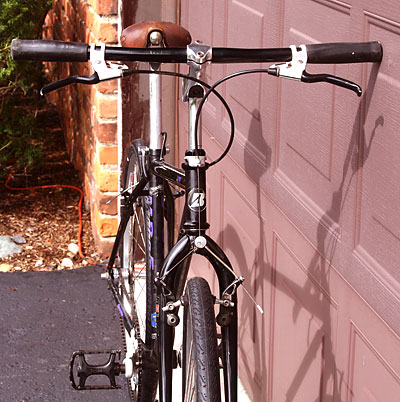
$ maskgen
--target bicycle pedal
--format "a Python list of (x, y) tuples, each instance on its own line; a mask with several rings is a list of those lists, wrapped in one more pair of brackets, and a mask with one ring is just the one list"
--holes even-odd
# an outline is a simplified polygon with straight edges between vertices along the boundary
[[(101, 350), (97, 351), (89, 350), (81, 350), (73, 352), (69, 365), (70, 371), (70, 380), (73, 388), (77, 390), (110, 389), (118, 389), (122, 387), (116, 384), (116, 377), (125, 371), (124, 365), (120, 364), (116, 359), (120, 360), (121, 356), (121, 350)], [(108, 377), (110, 384), (99, 384), (96, 380), (96, 376)], [(96, 356), (107, 355), (109, 359), (104, 363), (98, 364)], [(87, 356), (91, 356), (90, 360), (95, 360), (95, 361), (88, 363)], [(87, 383), (88, 377), (92, 378)], [(74, 381), (78, 378), (78, 382)]]

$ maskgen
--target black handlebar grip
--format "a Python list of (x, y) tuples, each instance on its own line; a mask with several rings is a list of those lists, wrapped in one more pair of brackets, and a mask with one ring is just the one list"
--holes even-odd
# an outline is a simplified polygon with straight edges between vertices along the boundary
[(307, 53), (307, 62), (313, 64), (330, 64), (351, 63), (374, 62), (380, 62), (382, 59), (383, 51), (381, 43), (376, 41), (375, 42), (353, 43), (327, 43), (306, 45)]
[(75, 62), (84, 62), (88, 61), (88, 45), (85, 43), (56, 41), (50, 40), (25, 40), (13, 39), (11, 46), (11, 55), (14, 60), (25, 60), (48, 61)]

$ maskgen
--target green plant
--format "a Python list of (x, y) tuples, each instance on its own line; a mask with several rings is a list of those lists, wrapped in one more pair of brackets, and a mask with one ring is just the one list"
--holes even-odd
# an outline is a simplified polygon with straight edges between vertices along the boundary
[(38, 39), (41, 35), (44, 19), (51, 6), (52, 0), (38, 0), (34, 1), (28, 0), (3, 0), (0, 9), (0, 87), (11, 86), (23, 89), (25, 91), (42, 83), (43, 77), (42, 69), (35, 62), (16, 62), (11, 59), (10, 50), (12, 38), (29, 39)]
[(39, 127), (32, 111), (38, 108), (40, 102), (37, 95), (37, 91), (44, 84), (44, 76), (41, 63), (24, 61), (16, 62), (11, 58), (11, 42), (13, 38), (28, 39), (35, 39), (40, 38), (45, 17), (52, 4), (52, 0), (2, 0), (0, 10), (0, 166), (4, 173), (4, 167), (11, 164), (18, 167), (30, 167), (40, 161), (42, 157), (42, 147), (38, 145), (43, 134), (43, 130)]
[[(0, 166), (3, 168), (10, 165), (19, 168), (31, 168), (32, 166), (40, 164), (42, 158), (43, 144), (45, 137), (45, 132), (38, 124), (35, 114), (41, 103), (24, 96), (18, 96), (14, 94), (13, 96), (7, 96), (8, 101), (3, 103), (3, 108), (2, 115), (6, 115), (8, 119), (1, 119), (0, 130)], [(4, 169), (1, 169), (0, 176), (5, 173)]]

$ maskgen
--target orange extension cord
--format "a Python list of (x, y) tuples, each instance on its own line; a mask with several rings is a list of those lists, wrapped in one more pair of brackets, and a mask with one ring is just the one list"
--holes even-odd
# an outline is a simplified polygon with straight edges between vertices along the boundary
[[(5, 183), (5, 187), (10, 190), (16, 191), (31, 190), (43, 189), (54, 188), (66, 188), (75, 190), (80, 193), (80, 198), (78, 206), (79, 218), (78, 244), (79, 251), (79, 255), (83, 260), (85, 257), (82, 250), (82, 238), (81, 240), (83, 228), (82, 214), (83, 192), (80, 188), (70, 185), (50, 185), (36, 186), (20, 188), (14, 187), (9, 186), (9, 182), (12, 176), (12, 171), (8, 177)], [(89, 261), (87, 262), (90, 264), (92, 263)], [(97, 265), (96, 263), (91, 265)]]

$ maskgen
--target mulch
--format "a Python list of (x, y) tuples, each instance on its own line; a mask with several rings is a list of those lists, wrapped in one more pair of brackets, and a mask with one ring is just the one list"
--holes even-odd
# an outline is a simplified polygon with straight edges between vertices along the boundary
[[(73, 243), (77, 244), (79, 227), (78, 206), (80, 198), (79, 192), (73, 189), (59, 188), (15, 191), (7, 189), (3, 181), (0, 196), (0, 235), (6, 235), (10, 236), (21, 235), (27, 242), (22, 245), (23, 251), (12, 256), (0, 259), (0, 271), (15, 271), (56, 270), (65, 269), (61, 263), (64, 258), (70, 258), (76, 267), (83, 265), (88, 262), (77, 255), (72, 254), (68, 249), (69, 244)], [(45, 151), (45, 160), (41, 165), (29, 170), (25, 169), (13, 172), (13, 166), (7, 167), (7, 174), (11, 174), (9, 185), (13, 187), (23, 188), (47, 185), (71, 185), (82, 189), (82, 182), (69, 159), (58, 115), (54, 106), (48, 104), (45, 108), (37, 112), (37, 117), (47, 132), (47, 137), (43, 144)], [(82, 208), (83, 233), (81, 238), (83, 254), (94, 262), (98, 259), (91, 229), (90, 212), (84, 208), (85, 201)]]

